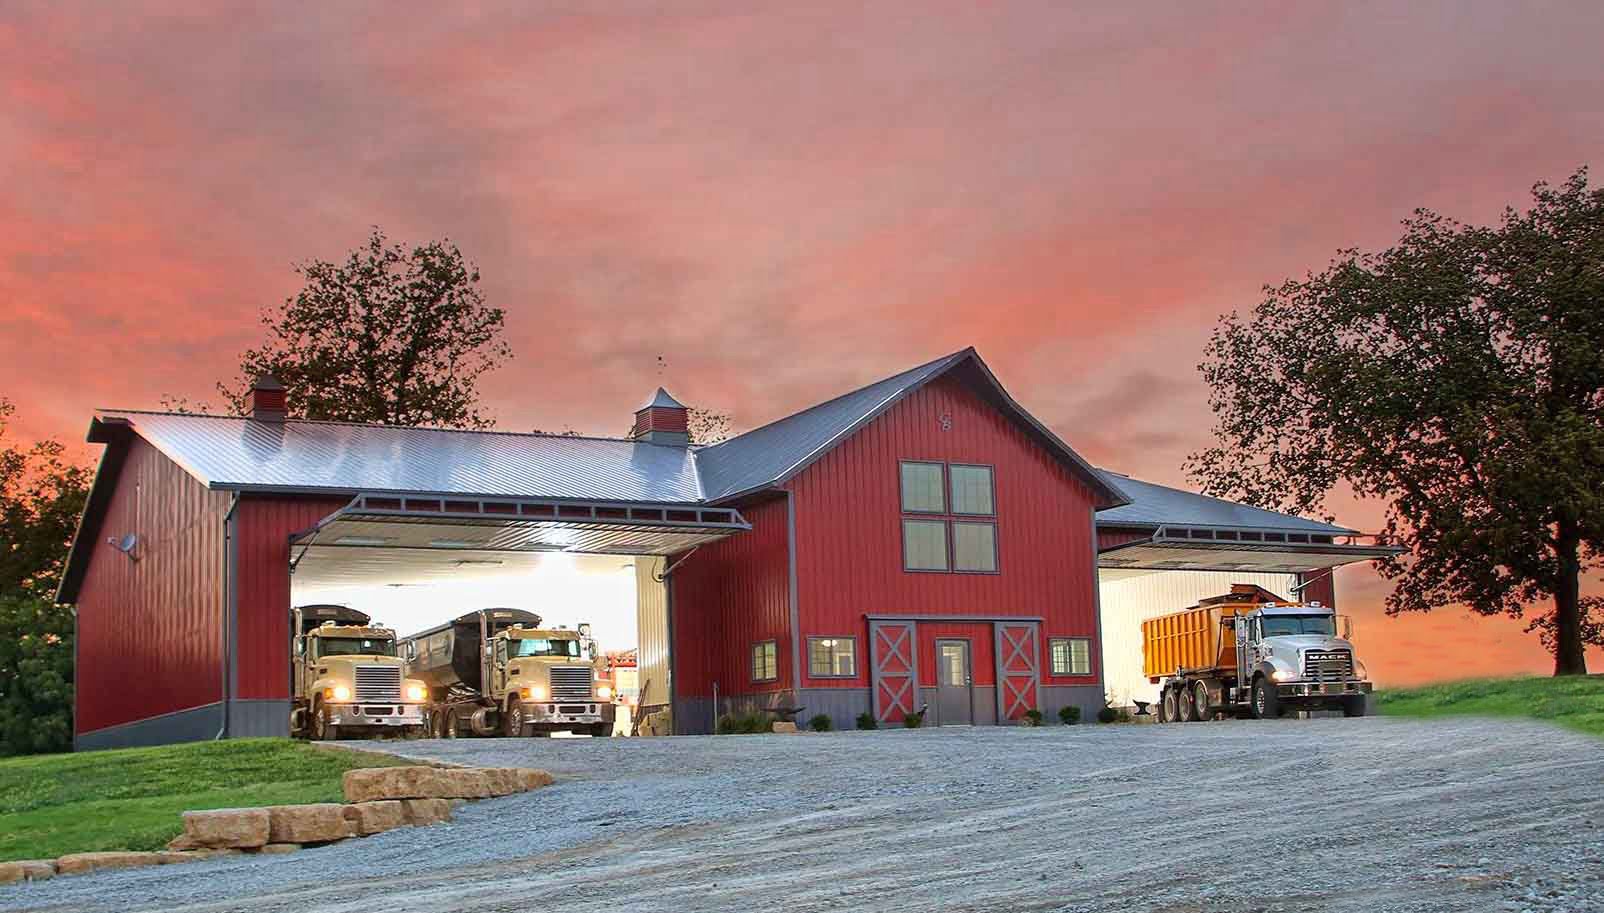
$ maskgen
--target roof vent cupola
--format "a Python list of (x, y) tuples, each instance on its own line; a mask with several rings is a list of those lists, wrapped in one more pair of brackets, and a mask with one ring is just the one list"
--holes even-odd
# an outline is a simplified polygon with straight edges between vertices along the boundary
[(247, 403), (250, 419), (266, 422), (284, 422), (287, 413), (286, 392), (284, 385), (271, 375), (264, 374), (257, 377), (253, 383), (248, 394)]
[(637, 410), (631, 437), (636, 440), (652, 443), (683, 446), (689, 444), (688, 427), (688, 408), (676, 400), (664, 388), (659, 387), (653, 397)]

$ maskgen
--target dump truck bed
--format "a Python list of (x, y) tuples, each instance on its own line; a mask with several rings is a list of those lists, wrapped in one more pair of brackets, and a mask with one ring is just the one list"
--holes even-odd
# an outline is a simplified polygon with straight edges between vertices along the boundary
[(1213, 670), (1223, 677), (1233, 676), (1236, 670), (1235, 619), (1237, 615), (1250, 612), (1265, 604), (1286, 602), (1271, 592), (1250, 584), (1235, 584), (1230, 593), (1202, 600), (1195, 606), (1142, 622), (1144, 673), (1153, 683), (1184, 670), (1192, 672)]

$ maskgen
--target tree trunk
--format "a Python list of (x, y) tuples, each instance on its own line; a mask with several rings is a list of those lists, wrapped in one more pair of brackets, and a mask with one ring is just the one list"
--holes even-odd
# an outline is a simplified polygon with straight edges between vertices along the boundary
[(1579, 599), (1580, 566), (1579, 561), (1579, 537), (1564, 528), (1563, 522), (1558, 553), (1560, 571), (1555, 593), (1555, 675), (1587, 675), (1586, 660), (1582, 638)]

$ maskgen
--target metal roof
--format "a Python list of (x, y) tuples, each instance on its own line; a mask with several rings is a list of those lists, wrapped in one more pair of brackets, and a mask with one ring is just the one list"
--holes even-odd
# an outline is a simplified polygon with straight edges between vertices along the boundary
[(640, 407), (636, 412), (650, 408), (677, 408), (682, 409), (687, 408), (667, 392), (665, 388), (659, 386), (653, 397)]
[(104, 418), (126, 420), (141, 437), (206, 484), (218, 489), (420, 493), (471, 496), (677, 503), (695, 503), (703, 499), (692, 457), (687, 448), (620, 439), (465, 431), (294, 420), (266, 422), (244, 418), (127, 411), (103, 413)]
[(1131, 478), (1099, 468), (1097, 472), (1109, 483), (1127, 495), (1130, 504), (1099, 511), (1095, 517), (1100, 526), (1175, 526), (1321, 534), (1337, 536), (1356, 535), (1356, 530), (1282, 513), (1266, 510)]

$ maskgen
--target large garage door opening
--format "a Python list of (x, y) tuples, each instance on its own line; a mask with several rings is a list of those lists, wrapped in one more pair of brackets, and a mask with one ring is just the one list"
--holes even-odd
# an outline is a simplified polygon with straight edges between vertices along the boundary
[[(667, 631), (656, 619), (665, 601), (661, 574), (667, 561), (750, 527), (735, 509), (640, 503), (584, 503), (537, 500), (476, 500), (362, 495), (291, 540), (291, 606), (304, 608), (292, 661), (292, 699), (301, 731), (317, 735), (332, 717), (345, 731), (383, 729), (384, 701), (362, 707), (359, 694), (335, 710), (339, 659), (318, 660), (355, 642), (326, 635), (363, 633), (360, 627), (393, 629), (399, 637), (395, 660), (373, 659), (368, 665), (401, 667), (408, 677), (396, 685), (393, 724), (411, 723), (417, 711), (434, 735), (528, 734), (543, 731), (627, 731), (636, 705), (667, 705)], [(407, 707), (407, 688), (423, 688), (427, 707)], [(584, 683), (576, 670), (590, 665), (596, 678)], [(635, 657), (645, 653), (649, 662), (637, 669)], [(335, 606), (355, 610), (360, 616), (335, 612)]]

